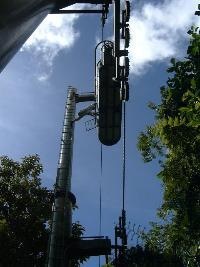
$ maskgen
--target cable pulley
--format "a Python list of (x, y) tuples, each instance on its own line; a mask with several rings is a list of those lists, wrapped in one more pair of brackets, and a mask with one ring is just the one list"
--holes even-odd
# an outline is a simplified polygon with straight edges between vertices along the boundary
[(129, 22), (130, 18), (130, 12), (131, 14), (130, 9), (130, 1), (126, 1), (125, 15), (125, 21), (128, 22)]
[(129, 82), (128, 81), (124, 81), (122, 85), (121, 98), (123, 101), (128, 101), (129, 99)]
[(125, 41), (125, 48), (129, 48), (130, 44), (130, 30), (127, 26), (125, 29), (125, 39), (124, 37)]
[(102, 25), (104, 28), (105, 22), (106, 21), (109, 11), (109, 3), (106, 3), (102, 4)]
[(128, 57), (125, 57), (124, 63), (125, 65), (124, 64), (125, 70), (125, 77), (128, 78), (129, 77), (130, 69), (130, 62)]

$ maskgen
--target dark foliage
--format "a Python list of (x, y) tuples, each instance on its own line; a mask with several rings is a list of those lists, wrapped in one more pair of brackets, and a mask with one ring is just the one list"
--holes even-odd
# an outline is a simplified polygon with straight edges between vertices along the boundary
[(181, 258), (185, 266), (197, 267), (199, 263), (200, 231), (200, 184), (199, 180), (200, 176), (200, 78), (200, 38), (199, 29), (194, 27), (188, 32), (191, 38), (186, 57), (183, 61), (171, 60), (171, 65), (168, 69), (169, 77), (166, 86), (161, 87), (161, 103), (157, 105), (151, 103), (150, 106), (155, 112), (155, 123), (147, 127), (146, 131), (141, 133), (139, 138), (138, 147), (146, 163), (157, 157), (160, 163), (161, 170), (158, 176), (162, 181), (164, 193), (163, 198), (163, 203), (157, 215), (163, 220), (162, 224), (152, 223), (152, 229), (144, 236), (147, 245), (155, 251), (159, 251), (163, 253), (172, 254), (176, 255)]
[[(42, 167), (38, 155), (24, 157), (20, 163), (5, 156), (0, 158), (0, 267), (44, 267), (47, 256), (47, 251), (50, 228), (50, 222), (52, 214), (52, 204), (54, 197), (53, 191), (51, 191), (41, 185), (41, 179), (39, 178), (42, 172)], [(84, 232), (84, 227), (78, 222), (72, 224), (72, 232), (73, 238), (80, 238)], [(73, 267), (79, 266), (79, 263), (87, 259), (85, 258), (77, 259), (72, 262)]]
[(21, 163), (12, 160), (7, 157), (1, 157), (0, 160), (0, 266), (4, 267), (31, 266), (44, 266), (45, 254), (47, 248), (48, 234), (49, 231), (46, 224), (51, 216), (51, 206), (52, 192), (41, 186), (41, 181), (39, 177), (42, 171), (42, 167), (39, 161), (39, 157), (37, 155), (23, 158)]

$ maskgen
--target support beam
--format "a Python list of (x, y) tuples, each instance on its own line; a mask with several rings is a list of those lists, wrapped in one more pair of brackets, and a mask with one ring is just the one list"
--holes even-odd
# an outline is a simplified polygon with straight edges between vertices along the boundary
[(95, 98), (95, 94), (93, 93), (85, 93), (83, 94), (77, 94), (76, 97), (76, 101), (77, 103), (91, 101), (95, 101), (96, 99)]
[(55, 11), (57, 10), (51, 12), (51, 14), (78, 14), (76, 13), (80, 14), (78, 13), (83, 14), (102, 14), (103, 12), (103, 10), (94, 10), (90, 9), (92, 10), (59, 10)]
[[(112, 4), (112, 0), (70, 0), (72, 1), (68, 1), (68, 2), (70, 5), (78, 3), (82, 3), (84, 4), (86, 3), (98, 5), (96, 4), (108, 4), (106, 3)], [(64, 0), (64, 1), (66, 5), (66, 0)]]

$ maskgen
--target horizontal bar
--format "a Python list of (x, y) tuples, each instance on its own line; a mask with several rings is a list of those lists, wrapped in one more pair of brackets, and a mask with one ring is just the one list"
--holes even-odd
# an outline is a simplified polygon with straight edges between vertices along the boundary
[(91, 101), (95, 101), (95, 97), (94, 93), (87, 93), (85, 94), (80, 94), (76, 95), (76, 103), (84, 102)]
[(102, 237), (102, 239), (106, 237), (104, 236), (84, 236), (80, 238), (83, 239), (90, 239), (91, 238), (95, 239), (96, 238), (101, 239)]
[(63, 0), (59, 0), (56, 6), (55, 10), (59, 9), (64, 8), (67, 6), (68, 6), (79, 3), (82, 4), (86, 4), (86, 3), (98, 5), (96, 4), (112, 4), (112, 0), (67, 0), (69, 1)]
[(95, 4), (111, 4), (112, 2), (112, 0), (72, 0), (74, 1), (69, 1), (69, 3), (70, 5), (78, 3), (84, 3), (82, 4), (88, 3), (97, 5)]
[(121, 249), (122, 247), (122, 245), (111, 245), (111, 249)]
[(96, 14), (101, 13), (102, 15), (103, 11), (104, 10), (55, 10), (57, 11), (52, 11), (51, 14), (68, 14), (83, 13)]

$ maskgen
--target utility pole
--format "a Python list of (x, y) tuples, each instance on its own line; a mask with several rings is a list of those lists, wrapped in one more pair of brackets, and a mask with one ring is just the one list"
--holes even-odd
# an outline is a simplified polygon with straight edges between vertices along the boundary
[[(72, 235), (72, 205), (74, 205), (76, 201), (75, 196), (71, 192), (72, 161), (73, 157), (73, 153), (74, 131), (75, 121), (77, 121), (86, 115), (92, 115), (95, 110), (95, 104), (91, 105), (78, 113), (78, 117), (76, 117), (76, 103), (82, 102), (95, 101), (94, 93), (78, 94), (76, 88), (69, 87), (65, 110), (61, 142), (60, 152), (57, 171), (56, 185), (55, 187), (52, 223), (49, 244), (47, 263), (46, 267), (70, 267), (70, 258), (69, 252), (72, 245), (71, 239)], [(106, 240), (100, 243), (100, 252), (104, 253), (106, 247), (106, 254), (109, 249), (109, 240)], [(94, 246), (93, 241), (91, 245), (86, 242), (82, 242), (78, 243), (79, 249), (84, 249), (86, 243), (89, 249)], [(89, 253), (93, 253), (91, 249)], [(77, 248), (74, 249), (78, 252)], [(101, 249), (103, 245), (103, 250)]]
[(72, 163), (73, 149), (74, 129), (74, 125), (76, 106), (76, 89), (69, 87), (65, 110), (62, 135), (61, 142), (60, 153), (59, 157), (55, 191), (55, 201), (53, 207), (53, 213), (51, 233), (49, 247), (48, 260), (47, 267), (70, 267), (69, 260), (66, 256), (66, 246), (67, 240), (71, 237), (72, 231), (72, 202), (70, 198), (71, 190), (71, 183)]

